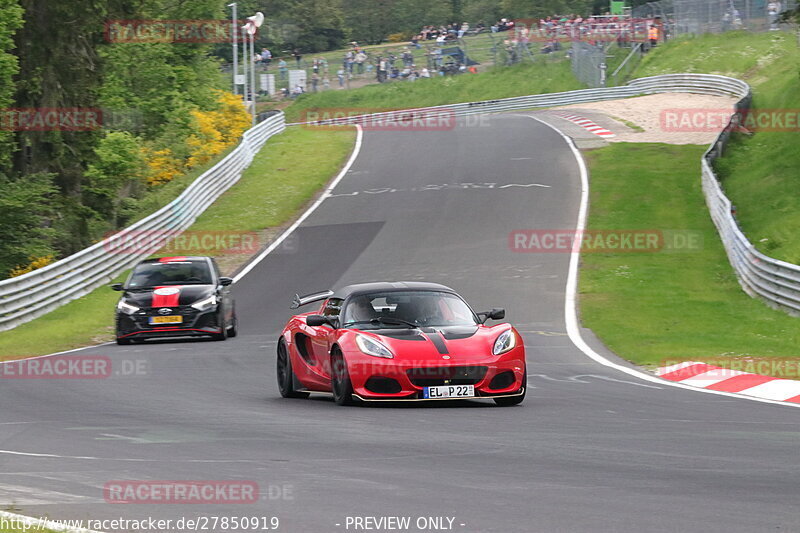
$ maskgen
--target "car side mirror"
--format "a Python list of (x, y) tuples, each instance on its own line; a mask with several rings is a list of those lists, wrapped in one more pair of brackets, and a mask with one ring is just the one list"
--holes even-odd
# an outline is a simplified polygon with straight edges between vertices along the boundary
[(233, 283), (233, 279), (228, 277), (220, 277), (219, 280), (220, 285), (224, 286), (228, 286), (232, 284)]
[(308, 326), (313, 327), (317, 327), (327, 325), (335, 327), (331, 319), (328, 317), (321, 315), (308, 315), (306, 318), (306, 322)]
[(488, 316), (489, 319), (496, 320), (503, 320), (505, 317), (505, 309), (503, 308), (493, 308), (490, 312)]
[(501, 320), (505, 318), (505, 308), (494, 308), (490, 311), (478, 313), (478, 315), (483, 317), (482, 324), (489, 320)]
[(124, 290), (123, 285), (122, 283), (115, 283), (109, 286), (115, 291), (120, 291)]

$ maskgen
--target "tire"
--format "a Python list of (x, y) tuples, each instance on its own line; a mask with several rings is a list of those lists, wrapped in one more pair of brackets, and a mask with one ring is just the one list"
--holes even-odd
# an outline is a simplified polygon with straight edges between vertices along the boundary
[(238, 319), (236, 315), (235, 310), (232, 317), (232, 323), (228, 330), (227, 334), (228, 338), (233, 338), (237, 336), (238, 334)]
[(352, 405), (355, 403), (352, 397), (353, 391), (352, 385), (347, 368), (346, 362), (343, 355), (340, 351), (336, 350), (331, 353), (331, 385), (334, 401), (337, 405), (344, 406)]
[(133, 343), (132, 339), (126, 338), (117, 338), (115, 342), (119, 345), (129, 345), (133, 344)]
[(228, 329), (229, 325), (225, 324), (224, 318), (224, 314), (223, 316), (220, 312), (219, 318), (222, 325), (221, 329), (221, 333), (212, 335), (212, 340), (217, 341), (223, 341), (227, 340), (228, 336)]
[(503, 407), (507, 407), (517, 405), (521, 403), (525, 398), (527, 390), (527, 369), (525, 369), (523, 373), (523, 392), (521, 395), (510, 397), (495, 398), (494, 401), (497, 405)]
[(308, 398), (309, 394), (305, 392), (298, 392), (295, 387), (296, 378), (291, 365), (291, 360), (285, 342), (282, 338), (278, 344), (276, 365), (278, 385), (281, 396), (285, 398)]

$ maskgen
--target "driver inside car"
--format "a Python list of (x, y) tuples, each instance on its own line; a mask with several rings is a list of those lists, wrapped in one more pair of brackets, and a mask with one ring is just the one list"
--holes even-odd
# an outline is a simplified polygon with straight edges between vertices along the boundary
[(359, 297), (352, 300), (348, 306), (348, 322), (355, 322), (370, 321), (378, 316), (373, 307), (370, 301), (367, 297)]

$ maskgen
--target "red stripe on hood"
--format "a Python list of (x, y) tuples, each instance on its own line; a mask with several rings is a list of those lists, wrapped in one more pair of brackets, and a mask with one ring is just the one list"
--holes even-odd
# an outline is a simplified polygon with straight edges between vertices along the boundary
[[(156, 287), (154, 290), (152, 300), (152, 307), (175, 307), (179, 305), (180, 293), (181, 287), (171, 286), (164, 287)], [(176, 291), (172, 294), (158, 294), (158, 290), (167, 289)]]

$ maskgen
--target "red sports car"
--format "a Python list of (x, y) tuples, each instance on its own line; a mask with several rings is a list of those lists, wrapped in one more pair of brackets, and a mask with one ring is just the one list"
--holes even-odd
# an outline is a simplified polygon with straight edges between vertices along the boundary
[(524, 345), (520, 334), (510, 324), (484, 325), (488, 319), (501, 320), (506, 316), (502, 308), (476, 314), (453, 289), (438, 284), (417, 282), (379, 282), (352, 285), (339, 289), (295, 298), (293, 308), (321, 301), (317, 311), (292, 316), (281, 335), (277, 347), (277, 377), (281, 396), (289, 398), (307, 397), (311, 392), (331, 393), (337, 405), (346, 405), (359, 401), (417, 401), (451, 399), (491, 399), (500, 406), (516, 405), (524, 400), (526, 389), (526, 365)]

